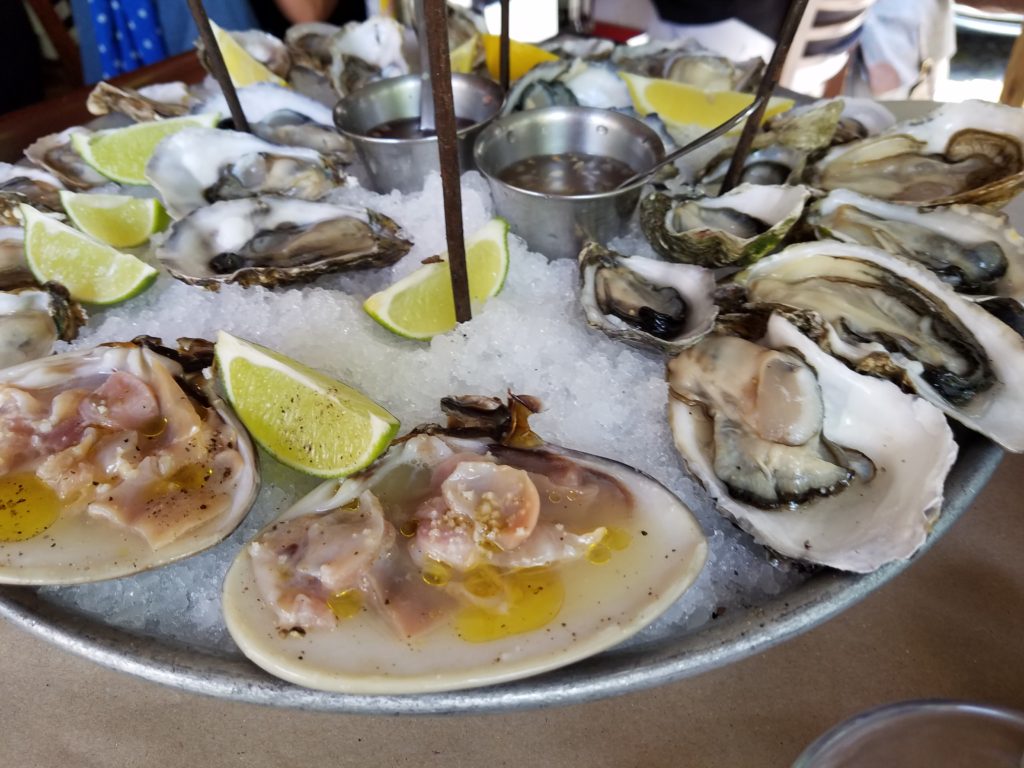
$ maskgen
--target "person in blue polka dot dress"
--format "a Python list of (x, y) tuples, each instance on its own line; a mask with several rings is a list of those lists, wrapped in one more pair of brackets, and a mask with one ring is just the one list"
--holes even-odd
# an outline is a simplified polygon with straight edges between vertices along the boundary
[[(198, 34), (185, 0), (71, 0), (73, 16), (79, 36), (84, 78), (87, 84), (110, 78), (192, 48)], [(212, 21), (227, 29), (248, 29), (257, 27), (257, 21), (248, 0), (203, 0)]]

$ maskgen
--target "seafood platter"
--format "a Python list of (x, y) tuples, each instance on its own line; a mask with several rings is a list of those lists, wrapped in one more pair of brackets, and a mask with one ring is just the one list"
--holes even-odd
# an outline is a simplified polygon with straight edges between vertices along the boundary
[[(282, 706), (369, 712), (477, 711), (578, 701), (665, 682), (731, 662), (829, 618), (894, 576), (955, 522), (1007, 451), (1024, 451), (1024, 242), (1006, 214), (1024, 183), (1024, 113), (988, 103), (934, 105), (903, 121), (881, 104), (850, 99), (772, 104), (736, 188), (719, 192), (735, 135), (727, 135), (656, 177), (620, 236), (583, 243), (576, 258), (551, 258), (526, 246), (528, 223), (498, 219), (487, 180), (474, 170), (461, 178), (468, 255), (488, 254), (492, 289), (474, 297), (472, 321), (416, 333), (439, 313), (426, 297), (437, 269), (447, 270), (439, 175), (427, 173), (420, 192), (373, 191), (351, 141), (333, 125), (334, 103), (372, 82), (415, 72), (415, 36), (389, 18), (344, 26), (296, 25), (281, 41), (260, 32), (221, 32), (229, 71), (259, 74), (235, 85), (252, 133), (233, 131), (216, 85), (158, 84), (134, 92), (101, 82), (88, 101), (98, 123), (38, 139), (18, 164), (0, 166), (0, 446), (0, 614), (68, 649), (127, 672), (205, 694)], [(509, 90), (501, 114), (568, 104), (620, 111), (653, 127), (669, 151), (710, 127), (671, 115), (673, 99), (749, 98), (760, 72), (756, 62), (729, 62), (683, 42), (632, 47), (562, 38), (544, 46)], [(645, 168), (616, 168), (616, 157), (533, 157), (504, 180), (550, 194), (597, 194)], [(159, 213), (142, 242), (110, 250), (88, 226), (112, 194)], [(474, 18), (452, 11), (449, 32), (454, 70), (486, 76), (491, 45)], [(362, 460), (344, 467), (316, 451), (342, 405), (363, 427), (348, 426)], [(138, 178), (115, 172), (153, 131)], [(269, 401), (278, 410), (262, 422), (254, 416)]]

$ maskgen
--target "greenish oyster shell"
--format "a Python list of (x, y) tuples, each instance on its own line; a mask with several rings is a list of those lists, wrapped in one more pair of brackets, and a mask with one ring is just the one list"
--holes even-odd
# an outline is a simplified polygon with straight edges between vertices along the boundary
[(713, 330), (718, 310), (714, 300), (715, 278), (711, 271), (695, 265), (667, 262), (636, 256), (625, 256), (591, 241), (585, 245), (578, 257), (580, 274), (580, 301), (588, 324), (610, 337), (640, 348), (651, 348), (673, 354), (695, 344)]
[(723, 267), (747, 265), (779, 249), (787, 235), (801, 216), (810, 193), (804, 186), (748, 184), (741, 185), (718, 198), (700, 194), (674, 196), (656, 191), (643, 198), (640, 205), (640, 223), (645, 236), (657, 252), (666, 259), (710, 267)]

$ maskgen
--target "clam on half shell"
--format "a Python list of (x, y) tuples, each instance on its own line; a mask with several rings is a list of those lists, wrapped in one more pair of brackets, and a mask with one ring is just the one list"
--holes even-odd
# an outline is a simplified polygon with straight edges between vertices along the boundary
[(112, 344), (45, 358), (0, 370), (0, 584), (74, 584), (118, 577), (162, 565), (206, 549), (224, 539), (248, 512), (259, 487), (256, 453), (245, 431), (224, 404), (210, 393), (201, 372), (212, 363), (212, 344), (192, 339), (179, 351), (162, 348), (157, 340), (142, 336), (134, 342)]
[(676, 446), (688, 467), (710, 493), (719, 509), (762, 544), (787, 557), (856, 572), (870, 572), (889, 562), (908, 558), (922, 545), (941, 507), (944, 479), (958, 452), (949, 426), (939, 410), (884, 380), (857, 374), (816, 346), (781, 315), (773, 314), (760, 344), (736, 337), (713, 335), (677, 356), (669, 365), (670, 421)]
[(223, 599), (226, 626), (249, 659), (273, 674), (305, 687), (352, 693), (401, 694), (458, 689), (516, 679), (573, 662), (618, 643), (650, 622), (692, 584), (706, 560), (706, 540), (690, 511), (667, 489), (637, 470), (603, 458), (544, 444), (526, 426), (525, 415), (538, 406), (531, 398), (512, 396), (508, 408), (493, 398), (449, 398), (442, 402), (451, 420), (448, 429), (428, 424), (402, 439), (364, 473), (318, 487), (259, 534), (239, 555), (226, 576)]

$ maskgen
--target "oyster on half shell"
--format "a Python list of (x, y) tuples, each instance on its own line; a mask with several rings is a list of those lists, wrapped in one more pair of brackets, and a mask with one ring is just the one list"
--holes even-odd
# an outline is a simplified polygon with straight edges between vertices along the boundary
[(157, 248), (156, 255), (174, 277), (188, 283), (215, 288), (225, 282), (269, 286), (311, 280), (325, 273), (393, 264), (411, 248), (397, 224), (388, 217), (368, 209), (272, 196), (224, 201), (197, 209), (171, 226), (168, 236)]
[(695, 265), (660, 261), (637, 256), (624, 256), (594, 243), (588, 243), (579, 254), (580, 284), (580, 299), (588, 324), (609, 336), (637, 346), (672, 352), (691, 346), (712, 330), (717, 312), (713, 297), (715, 282), (713, 272)]
[(1024, 114), (1017, 108), (980, 101), (971, 101), (942, 106), (926, 117), (897, 124), (878, 135), (836, 147), (808, 169), (807, 183), (824, 190), (847, 189), (891, 201), (935, 205), (970, 203), (998, 208), (1014, 197), (1024, 186)]
[(307, 200), (317, 200), (346, 182), (346, 177), (335, 172), (318, 152), (309, 149), (272, 144), (247, 133), (209, 128), (187, 128), (173, 134), (159, 143), (146, 165), (146, 177), (160, 194), (169, 213), (177, 219), (215, 201), (255, 197), (264, 194), (275, 194)]
[(922, 264), (956, 290), (965, 294), (994, 295), (1024, 300), (1024, 239), (1010, 226), (1006, 215), (972, 205), (926, 208), (883, 201), (846, 190), (836, 190), (812, 204), (807, 220), (819, 236), (875, 247)]
[(927, 270), (914, 263), (873, 248), (827, 240), (794, 245), (749, 267), (733, 279), (746, 290), (748, 301), (758, 304), (779, 305), (816, 313), (824, 324), (808, 329), (820, 346), (851, 363), (858, 371), (891, 377), (905, 385), (952, 417), (1013, 451), (1024, 451), (1024, 391), (1019, 384), (1024, 378), (1024, 340), (1010, 327), (952, 289)]
[(303, 686), (352, 693), (407, 693), (449, 690), (519, 678), (575, 661), (617, 643), (641, 628), (680, 596), (699, 574), (706, 556), (706, 540), (690, 511), (663, 486), (640, 472), (616, 462), (544, 443), (528, 428), (527, 417), (540, 406), (530, 397), (511, 396), (508, 406), (487, 397), (446, 398), (441, 405), (449, 415), (449, 426), (424, 425), (403, 438), (365, 472), (321, 485), (263, 530), (238, 556), (225, 579), (223, 602), (227, 627), (246, 656), (272, 673)]
[(212, 392), (202, 372), (212, 363), (212, 345), (198, 340), (180, 340), (181, 350), (166, 349), (155, 339), (141, 337), (130, 343), (117, 343), (45, 358), (0, 370), (0, 495), (4, 499), (0, 516), (0, 582), (23, 584), (70, 584), (114, 578), (174, 561), (218, 543), (236, 527), (254, 501), (259, 481), (254, 448), (233, 415)]
[(670, 420), (676, 445), (687, 466), (711, 494), (720, 510), (763, 544), (787, 557), (856, 572), (870, 572), (889, 562), (908, 558), (921, 546), (941, 508), (944, 479), (958, 452), (950, 428), (939, 410), (884, 380), (858, 374), (824, 352), (779, 314), (770, 317), (765, 337), (757, 343), (736, 337), (712, 335), (669, 362)]
[(85, 312), (79, 304), (71, 300), (66, 289), (59, 284), (50, 283), (40, 286), (30, 279), (25, 281), (18, 272), (12, 273), (13, 283), (4, 279), (6, 275), (0, 269), (0, 369), (43, 357), (51, 352), (56, 341), (70, 341), (77, 337), (78, 331), (87, 319)]
[(694, 192), (673, 196), (656, 190), (644, 197), (640, 205), (640, 222), (644, 235), (658, 253), (668, 259), (712, 267), (736, 266), (750, 263), (779, 248), (783, 240), (800, 217), (809, 194), (806, 188), (798, 186), (759, 185), (746, 183), (721, 196), (711, 197)]

